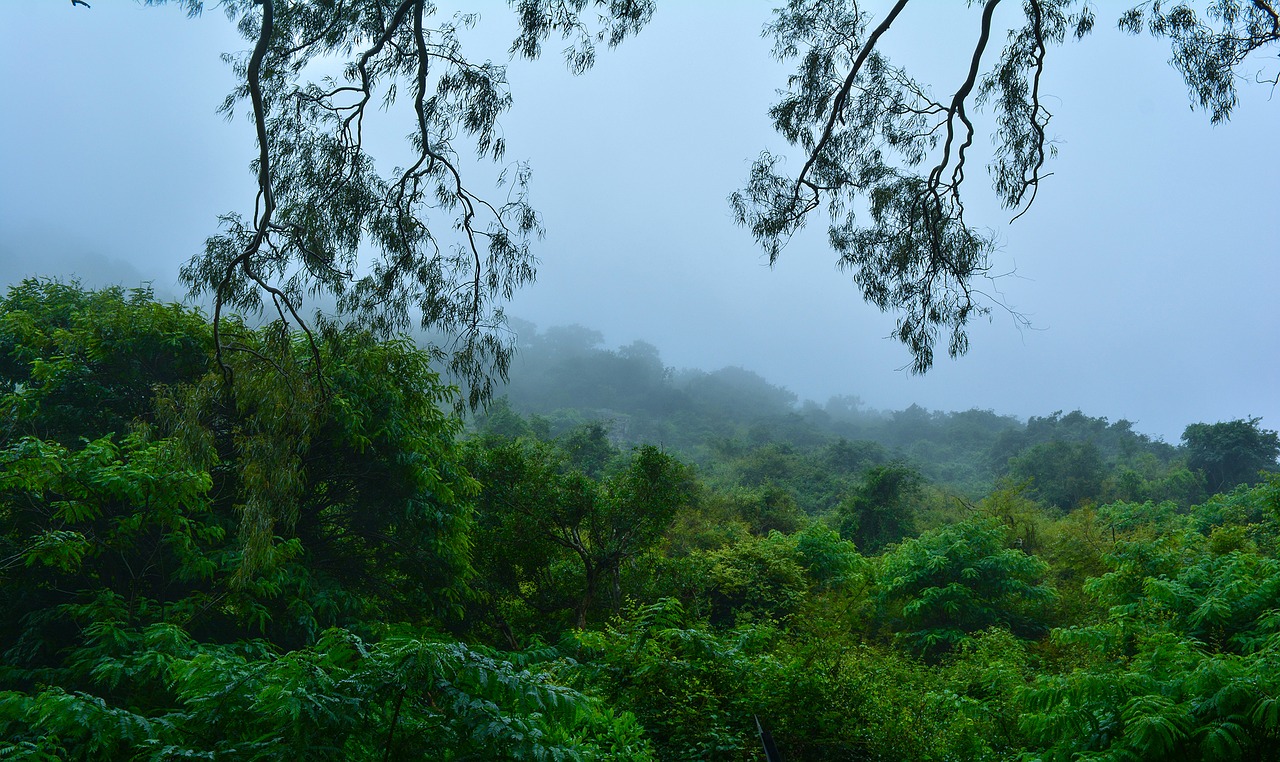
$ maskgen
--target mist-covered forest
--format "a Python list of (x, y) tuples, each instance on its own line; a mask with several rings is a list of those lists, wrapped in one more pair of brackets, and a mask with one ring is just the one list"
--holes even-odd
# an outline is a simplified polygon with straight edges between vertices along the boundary
[(10, 69), (0, 182), (0, 760), (381, 760), (572, 760), (1129, 762), (1280, 760), (1280, 437), (1276, 427), (1274, 122), (1280, 7), (1270, 0), (1132, 1), (1125, 10), (1080, 0), (693, 2), (658, 0), (74, 0), (0, 4), (0, 58)]
[(1189, 424), (1180, 443), (1152, 440), (1128, 424), (1076, 411), (1021, 420), (990, 411), (865, 410), (854, 396), (808, 403), (744, 369), (673, 370), (644, 342), (608, 350), (588, 328), (521, 329), (520, 366), (492, 404), (465, 422), (451, 413), (458, 391), (441, 383), (426, 349), (331, 323), (314, 334), (226, 321), (220, 358), (207, 315), (154, 299), (148, 290), (88, 290), (72, 282), (25, 280), (0, 300), (0, 755), (15, 759), (766, 759), (1274, 759), (1280, 746), (1280, 440), (1257, 419)]
[[(721, 486), (759, 487), (769, 484), (787, 488), (810, 516), (828, 512), (838, 503), (837, 475), (855, 476), (868, 467), (895, 463), (910, 467), (927, 480), (972, 500), (989, 493), (998, 482), (1019, 483), (1045, 505), (1070, 510), (1086, 501), (1133, 500), (1173, 500), (1185, 504), (1244, 479), (1271, 463), (1264, 457), (1227, 476), (1215, 470), (1206, 478), (1201, 460), (1188, 470), (1188, 448), (1143, 435), (1128, 421), (1055, 410), (1025, 421), (992, 410), (930, 411), (915, 405), (900, 411), (871, 410), (855, 395), (836, 396), (821, 404), (804, 399), (739, 366), (710, 371), (666, 367), (657, 348), (641, 340), (610, 350), (599, 333), (580, 326), (556, 327), (541, 332), (532, 324), (515, 322), (520, 353), (508, 384), (496, 392), (500, 399), (472, 421), (475, 428), (508, 436), (561, 437), (586, 427), (600, 426), (609, 441), (620, 448), (655, 443), (694, 463)], [(1247, 441), (1258, 420), (1234, 421)], [(1200, 429), (1191, 429), (1186, 445), (1196, 448)]]

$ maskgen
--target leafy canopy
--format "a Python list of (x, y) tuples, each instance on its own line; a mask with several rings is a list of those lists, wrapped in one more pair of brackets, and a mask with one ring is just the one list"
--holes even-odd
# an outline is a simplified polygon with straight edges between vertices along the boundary
[(1188, 466), (1204, 474), (1211, 490), (1215, 492), (1230, 488), (1238, 484), (1255, 482), (1260, 471), (1275, 471), (1280, 457), (1280, 434), (1273, 430), (1262, 429), (1259, 425), (1261, 419), (1255, 417), (1211, 424), (1200, 423), (1188, 425), (1181, 436), (1188, 453)]
[[(0, 757), (20, 759), (355, 759), (648, 759), (648, 747), (635, 720), (555, 681), (533, 657), (509, 657), (430, 634), (457, 615), (471, 572), (471, 500), (478, 486), (459, 465), (458, 421), (443, 412), (455, 391), (440, 385), (425, 354), (404, 341), (378, 341), (356, 329), (325, 331), (316, 344), (276, 323), (254, 331), (231, 321), (222, 330), (241, 349), (226, 358), (238, 382), (228, 388), (215, 362), (211, 325), (196, 311), (153, 302), (146, 291), (86, 292), (74, 285), (28, 280), (0, 300), (0, 471)], [(315, 351), (327, 370), (323, 394), (309, 363)]]

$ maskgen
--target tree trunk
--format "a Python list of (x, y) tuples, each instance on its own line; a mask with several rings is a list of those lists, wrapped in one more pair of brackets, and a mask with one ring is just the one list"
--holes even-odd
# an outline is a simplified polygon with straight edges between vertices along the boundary
[(586, 625), (586, 618), (587, 612), (594, 600), (598, 583), (600, 569), (593, 565), (588, 564), (585, 569), (586, 575), (586, 588), (577, 608), (577, 622), (576, 626), (580, 629), (584, 629)]

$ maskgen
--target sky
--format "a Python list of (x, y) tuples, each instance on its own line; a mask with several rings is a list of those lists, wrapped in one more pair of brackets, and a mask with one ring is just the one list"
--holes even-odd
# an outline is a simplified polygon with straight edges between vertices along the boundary
[[(810, 400), (855, 394), (870, 408), (989, 409), (1022, 417), (1074, 410), (1134, 422), (1137, 430), (1175, 443), (1186, 424), (1260, 416), (1267, 428), (1280, 428), (1280, 299), (1280, 217), (1278, 201), (1280, 104), (1267, 86), (1247, 85), (1231, 122), (1216, 126), (1188, 104), (1186, 89), (1160, 42), (1120, 34), (1103, 14), (1092, 37), (1052, 50), (1044, 86), (1059, 154), (1033, 208), (1015, 223), (989, 199), (983, 176), (971, 177), (969, 220), (996, 231), (1000, 241), (987, 291), (1032, 322), (1024, 328), (1001, 306), (972, 326), (970, 353), (954, 361), (941, 353), (927, 376), (911, 376), (907, 351), (888, 337), (895, 319), (864, 304), (848, 277), (838, 271), (820, 219), (793, 240), (772, 269), (747, 232), (733, 224), (727, 202), (762, 149), (784, 149), (766, 114), (787, 74), (759, 32), (770, 16), (770, 2), (661, 0), (652, 24), (579, 77), (569, 75), (550, 44), (542, 61), (510, 63), (514, 109), (501, 120), (510, 158), (533, 164), (533, 201), (545, 220), (537, 282), (518, 293), (506, 311), (543, 328), (576, 323), (601, 331), (610, 347), (644, 339), (674, 368), (744, 366)], [(8, 119), (0, 120), (0, 283), (35, 274), (80, 276), (90, 284), (151, 282), (164, 297), (180, 298), (177, 270), (217, 228), (217, 214), (250, 210), (255, 186), (247, 165), (254, 152), (250, 124), (214, 113), (236, 82), (219, 54), (249, 47), (216, 8), (193, 20), (176, 7), (149, 8), (128, 0), (95, 0), (90, 10), (57, 0), (0, 1), (0, 67), (7, 76)], [(909, 7), (884, 41), (888, 53), (942, 93), (955, 89), (967, 55), (955, 30), (976, 30), (978, 8), (933, 0)], [(469, 3), (483, 15), (467, 55), (503, 62), (514, 28), (505, 2)]]

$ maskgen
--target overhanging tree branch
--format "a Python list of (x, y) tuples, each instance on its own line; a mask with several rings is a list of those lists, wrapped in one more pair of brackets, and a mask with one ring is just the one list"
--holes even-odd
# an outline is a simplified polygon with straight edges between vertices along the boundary
[[(899, 0), (865, 42), (844, 81), (831, 106), (829, 115), (821, 136), (810, 151), (809, 158), (797, 176), (794, 194), (799, 196), (801, 186), (806, 185), (814, 191), (812, 206), (806, 206), (804, 213), (817, 207), (819, 189), (807, 180), (810, 171), (828, 145), (837, 122), (842, 118), (849, 94), (864, 64), (873, 51), (881, 36), (888, 31), (894, 21), (905, 7), (909, 0)], [(770, 252), (770, 264), (774, 263), (778, 252)]]
[[(319, 293), (333, 297), (339, 315), (386, 336), (416, 327), (437, 334), (454, 376), (466, 387), (465, 403), (476, 406), (492, 393), (495, 378), (505, 376), (513, 350), (499, 303), (536, 276), (531, 244), (541, 233), (540, 218), (528, 200), (529, 170), (521, 163), (501, 170), (497, 186), (509, 186), (505, 203), (488, 202), (473, 186), (477, 172), (457, 159), (464, 143), (480, 158), (501, 163), (507, 147), (497, 120), (512, 104), (504, 67), (464, 54), (459, 30), (478, 22), (476, 14), (459, 14), (433, 27), (428, 21), (438, 10), (429, 0), (297, 0), (288, 2), (229, 0), (222, 6), (254, 42), (252, 53), (232, 64), (242, 83), (222, 107), (230, 115), (238, 102), (247, 102), (258, 148), (253, 164), (257, 187), (251, 221), (234, 214), (222, 216), (223, 228), (181, 272), (194, 294), (210, 293), (217, 323), (231, 310), (254, 312), (274, 306), (281, 322), (311, 333), (302, 304)], [(615, 45), (647, 24), (654, 0), (543, 2), (529, 0), (516, 7), (521, 26), (517, 53), (535, 57), (539, 42), (555, 34), (575, 41), (574, 53), (565, 55), (574, 70), (583, 69), (596, 42)], [(408, 167), (379, 173), (363, 141), (370, 104), (380, 101), (394, 119), (396, 94), (405, 87), (411, 95), (413, 124)], [(313, 62), (342, 59), (341, 75), (309, 80)], [(199, 0), (169, 0), (196, 14), (203, 8)], [(219, 363), (226, 369), (219, 331)]]
[[(992, 36), (999, 32), (995, 11), (1000, 0), (984, 0), (978, 30), (963, 80), (945, 105), (936, 100), (900, 66), (892, 65), (882, 51), (885, 32), (903, 23), (905, 2), (884, 3), (885, 15), (877, 21), (865, 3), (792, 1), (777, 10), (765, 33), (775, 39), (775, 55), (798, 64), (770, 115), (779, 134), (804, 157), (798, 174), (784, 172), (785, 153), (765, 151), (753, 164), (745, 185), (729, 198), (736, 222), (748, 228), (772, 266), (788, 242), (818, 212), (829, 218), (828, 238), (840, 269), (850, 274), (865, 300), (898, 317), (893, 336), (908, 347), (913, 372), (926, 372), (933, 362), (935, 344), (945, 336), (949, 355), (956, 356), (968, 350), (967, 322), (990, 311), (992, 304), (971, 286), (974, 277), (990, 277), (995, 232), (971, 226), (965, 218), (969, 154), (985, 125), (974, 114), (987, 105), (994, 113), (994, 153), (988, 168), (996, 198), (1019, 219), (1034, 204), (1056, 147), (1046, 128), (1052, 116), (1044, 106), (1043, 85), (1049, 46), (1087, 35), (1094, 25), (1094, 9), (1084, 0), (1022, 0), (1020, 17), (1007, 29), (1008, 41), (987, 74), (982, 69)], [(1121, 28), (1171, 38), (1175, 61), (1196, 98), (1219, 122), (1235, 106), (1235, 73), (1250, 54), (1280, 42), (1280, 18), (1270, 0), (1215, 0), (1201, 16), (1188, 4), (1143, 3), (1121, 16)], [(1258, 80), (1280, 81), (1279, 73)]]

